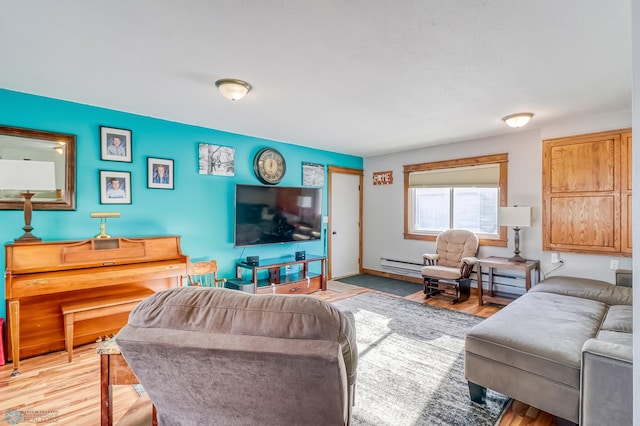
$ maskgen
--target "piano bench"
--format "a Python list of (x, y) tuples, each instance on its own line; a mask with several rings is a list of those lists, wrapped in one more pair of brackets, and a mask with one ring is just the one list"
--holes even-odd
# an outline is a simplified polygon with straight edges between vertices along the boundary
[(64, 318), (64, 324), (65, 344), (68, 355), (68, 361), (72, 362), (73, 353), (74, 325), (75, 321), (80, 321), (112, 315), (125, 312), (129, 312), (139, 304), (144, 299), (155, 292), (147, 288), (137, 288), (134, 290), (109, 297), (92, 298), (79, 301), (69, 302), (61, 304), (62, 311)]

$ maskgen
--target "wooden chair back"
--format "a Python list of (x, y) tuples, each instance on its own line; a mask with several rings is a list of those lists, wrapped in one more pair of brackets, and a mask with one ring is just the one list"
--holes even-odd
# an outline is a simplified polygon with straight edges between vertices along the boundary
[(191, 286), (214, 287), (225, 287), (226, 278), (219, 279), (217, 276), (218, 269), (216, 260), (211, 260), (209, 261), (202, 261), (194, 263), (189, 263), (188, 273), (189, 285)]

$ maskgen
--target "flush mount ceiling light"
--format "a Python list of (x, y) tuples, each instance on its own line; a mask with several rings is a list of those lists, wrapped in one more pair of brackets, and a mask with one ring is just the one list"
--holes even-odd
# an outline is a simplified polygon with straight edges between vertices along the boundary
[(523, 127), (530, 121), (534, 114), (530, 113), (517, 113), (503, 117), (503, 121), (509, 126), (515, 128)]
[(220, 79), (215, 82), (215, 84), (218, 88), (221, 94), (228, 99), (233, 101), (238, 100), (244, 97), (251, 89), (251, 85), (244, 81), (236, 79)]

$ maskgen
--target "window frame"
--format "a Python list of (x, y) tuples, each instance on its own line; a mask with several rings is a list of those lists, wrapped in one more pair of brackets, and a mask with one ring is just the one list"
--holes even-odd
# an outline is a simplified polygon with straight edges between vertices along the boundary
[[(482, 156), (407, 165), (403, 166), (404, 180), (404, 239), (428, 241), (435, 241), (437, 237), (438, 233), (428, 234), (411, 232), (411, 200), (409, 182), (410, 173), (446, 169), (452, 169), (473, 166), (499, 164), (499, 207), (507, 207), (507, 197), (508, 157), (507, 153)], [(490, 246), (507, 247), (507, 227), (499, 225), (498, 238), (480, 238), (480, 245)]]

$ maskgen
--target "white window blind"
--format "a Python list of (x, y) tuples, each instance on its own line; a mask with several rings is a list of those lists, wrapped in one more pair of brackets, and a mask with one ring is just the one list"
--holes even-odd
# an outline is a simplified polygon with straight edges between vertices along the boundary
[(409, 173), (409, 188), (462, 187), (481, 187), (494, 188), (499, 187), (500, 175), (500, 164), (490, 164), (488, 165), (483, 165), (444, 169), (414, 172)]

